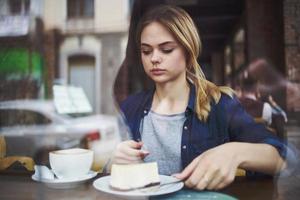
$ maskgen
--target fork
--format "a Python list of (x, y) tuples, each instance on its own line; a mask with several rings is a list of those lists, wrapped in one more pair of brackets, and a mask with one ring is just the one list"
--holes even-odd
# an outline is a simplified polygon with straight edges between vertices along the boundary
[(159, 184), (159, 185), (148, 186), (140, 188), (138, 188), (134, 189), (134, 190), (145, 193), (150, 192), (155, 192), (162, 188), (163, 187), (167, 185), (169, 185), (181, 182), (183, 181), (179, 179), (172, 179), (174, 180), (164, 182)]

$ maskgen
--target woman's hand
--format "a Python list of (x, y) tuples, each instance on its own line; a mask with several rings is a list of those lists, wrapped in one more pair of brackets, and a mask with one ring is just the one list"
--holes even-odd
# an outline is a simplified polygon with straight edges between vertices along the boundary
[(230, 184), (234, 180), (236, 171), (240, 163), (237, 158), (235, 153), (238, 149), (234, 149), (234, 144), (230, 143), (227, 143), (208, 150), (196, 158), (179, 174), (173, 175), (180, 179), (185, 180), (185, 185), (190, 188), (193, 188), (199, 190), (209, 189), (210, 190), (217, 190), (225, 187)]
[(118, 144), (113, 154), (112, 160), (112, 164), (123, 164), (138, 163), (142, 161), (142, 160), (145, 156), (149, 155), (149, 152), (141, 149), (143, 145), (143, 142), (137, 142), (133, 140), (126, 140), (128, 141), (124, 141)]

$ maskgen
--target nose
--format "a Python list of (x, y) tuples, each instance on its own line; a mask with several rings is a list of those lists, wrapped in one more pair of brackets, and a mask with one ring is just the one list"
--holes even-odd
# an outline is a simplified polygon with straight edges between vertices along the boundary
[(162, 59), (160, 53), (159, 54), (158, 50), (154, 50), (151, 57), (151, 61), (153, 64), (157, 64), (161, 63)]

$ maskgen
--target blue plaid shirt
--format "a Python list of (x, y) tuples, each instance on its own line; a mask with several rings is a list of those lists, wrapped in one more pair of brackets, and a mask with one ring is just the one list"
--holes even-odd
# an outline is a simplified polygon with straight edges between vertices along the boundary
[[(186, 118), (182, 131), (181, 150), (182, 168), (186, 167), (192, 160), (204, 152), (209, 149), (225, 143), (234, 141), (238, 142), (261, 143), (269, 144), (275, 147), (283, 158), (285, 157), (286, 148), (283, 142), (273, 134), (266, 129), (263, 125), (255, 123), (253, 119), (244, 109), (236, 97), (232, 98), (226, 94), (222, 94), (221, 98), (218, 104), (212, 104), (211, 110), (207, 122), (203, 122), (199, 120), (195, 111), (195, 88), (192, 84), (190, 87), (189, 101), (185, 112)], [(125, 116), (127, 124), (131, 130), (132, 138), (137, 141), (141, 141), (140, 124), (144, 116), (148, 114), (151, 108), (154, 91), (154, 89), (148, 91), (144, 91), (130, 96), (124, 101), (120, 105), (122, 111)]]

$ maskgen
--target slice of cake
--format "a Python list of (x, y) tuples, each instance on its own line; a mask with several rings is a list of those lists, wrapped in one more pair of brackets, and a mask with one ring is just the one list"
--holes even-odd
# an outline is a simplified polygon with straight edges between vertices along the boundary
[(160, 184), (160, 181), (158, 171), (158, 167), (156, 162), (152, 162), (150, 163), (128, 164), (127, 165), (123, 164), (114, 164), (112, 165), (111, 174), (110, 185), (113, 189), (122, 190), (124, 191), (133, 189), (146, 187), (149, 186), (156, 185)]

